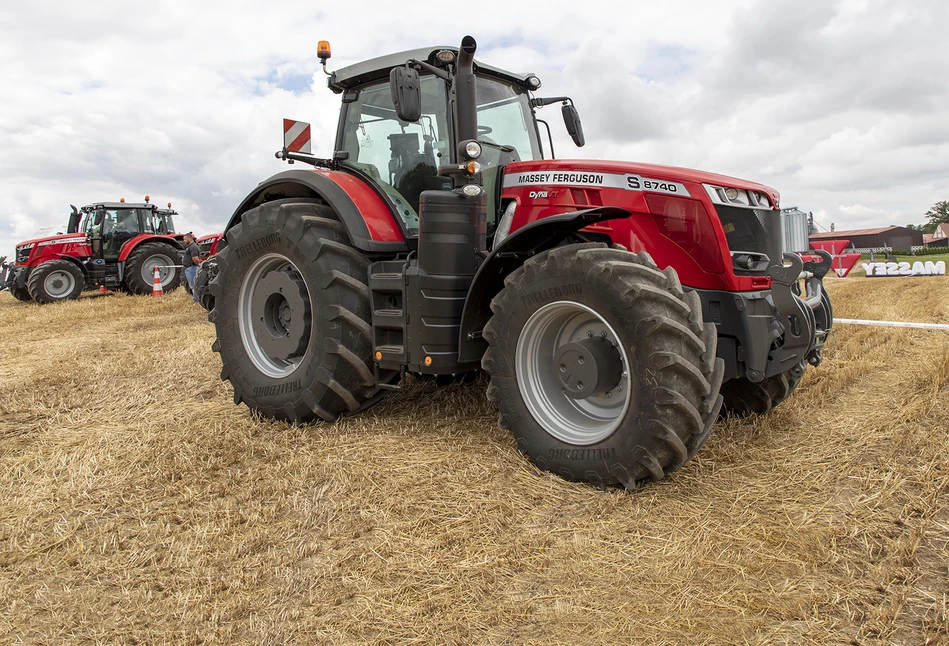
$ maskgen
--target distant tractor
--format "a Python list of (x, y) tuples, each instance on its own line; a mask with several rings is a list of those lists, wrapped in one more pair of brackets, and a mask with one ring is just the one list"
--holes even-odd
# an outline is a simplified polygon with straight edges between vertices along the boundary
[(84, 290), (102, 286), (112, 289), (123, 289), (134, 294), (152, 293), (155, 268), (158, 268), (163, 290), (168, 291), (178, 287), (181, 261), (181, 236), (174, 233), (173, 216), (177, 214), (168, 203), (168, 209), (160, 209), (146, 197), (144, 203), (109, 202), (95, 203), (78, 209), (73, 206), (66, 233), (26, 241), (17, 245), (14, 263), (4, 264), (0, 274), (0, 289), (7, 288), (17, 300), (47, 303), (78, 298)]
[[(545, 152), (536, 110), (559, 103), (567, 130), (578, 147), (585, 143), (579, 117), (570, 97), (537, 97), (541, 82), (534, 74), (516, 74), (474, 61), (475, 40), (466, 36), (459, 48), (435, 47), (377, 58), (330, 73), (328, 86), (343, 98), (332, 158), (315, 158), (287, 140), (278, 158), (312, 164), (310, 170), (289, 170), (265, 180), (242, 201), (227, 225), (210, 285), (222, 374), (234, 387), (234, 399), (263, 415), (293, 422), (329, 421), (367, 409), (386, 391), (404, 389), (407, 373), (445, 377), (483, 369), (491, 375), (486, 397), (500, 407), (499, 423), (537, 466), (566, 478), (604, 486), (657, 480), (681, 467), (706, 441), (723, 405), (738, 414), (764, 413), (790, 395), (809, 365), (817, 366), (832, 322), (830, 303), (821, 283), (831, 260), (825, 253), (810, 263), (783, 248), (778, 192), (761, 184), (699, 171), (629, 162), (554, 159), (553, 145)], [(319, 51), (325, 69), (330, 47), (322, 41)]]

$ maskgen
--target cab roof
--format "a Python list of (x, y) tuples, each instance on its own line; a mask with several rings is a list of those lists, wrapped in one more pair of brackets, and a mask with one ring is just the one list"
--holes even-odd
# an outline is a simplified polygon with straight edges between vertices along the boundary
[(81, 207), (81, 210), (87, 210), (102, 207), (110, 209), (132, 208), (143, 209), (157, 209), (157, 205), (150, 203), (109, 202), (97, 202)]
[[(410, 59), (423, 61), (441, 68), (434, 56), (438, 51), (450, 50), (457, 56), (459, 48), (451, 46), (432, 46), (385, 55), (341, 68), (332, 73), (327, 82), (329, 88), (336, 93), (373, 81), (387, 79), (392, 69), (403, 65)], [(534, 74), (528, 73), (515, 73), (481, 63), (475, 59), (474, 68), (476, 73), (485, 72), (520, 85), (526, 85), (526, 79)]]

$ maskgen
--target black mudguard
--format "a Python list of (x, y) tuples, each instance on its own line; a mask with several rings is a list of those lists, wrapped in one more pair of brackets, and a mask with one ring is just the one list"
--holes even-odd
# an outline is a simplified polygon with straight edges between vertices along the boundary
[[(335, 211), (346, 228), (353, 246), (362, 251), (392, 253), (406, 252), (408, 248), (404, 242), (385, 242), (373, 241), (363, 218), (350, 196), (335, 182), (321, 174), (304, 170), (289, 170), (277, 174), (262, 182), (245, 198), (230, 219), (224, 232), (224, 234), (240, 221), (244, 213), (266, 202), (285, 197), (318, 197), (326, 202)], [(226, 245), (226, 236), (221, 241), (221, 248)]]
[(580, 229), (605, 220), (629, 217), (632, 212), (618, 207), (600, 207), (540, 219), (521, 228), (507, 238), (485, 258), (477, 271), (467, 296), (462, 315), (459, 336), (459, 364), (479, 362), (487, 347), (487, 343), (482, 337), (483, 328), (491, 317), (490, 302), (503, 288), (505, 277), (524, 263), (528, 258), (557, 246), (570, 236), (577, 235)]

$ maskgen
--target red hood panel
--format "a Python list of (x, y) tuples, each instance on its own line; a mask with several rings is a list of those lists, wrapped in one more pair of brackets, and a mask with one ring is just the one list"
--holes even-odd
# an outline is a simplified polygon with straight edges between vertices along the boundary
[(512, 174), (536, 171), (557, 170), (646, 175), (652, 178), (672, 181), (705, 183), (763, 192), (777, 199), (779, 194), (775, 189), (755, 182), (709, 172), (684, 168), (643, 163), (595, 160), (537, 160), (510, 163), (505, 168), (505, 174)]

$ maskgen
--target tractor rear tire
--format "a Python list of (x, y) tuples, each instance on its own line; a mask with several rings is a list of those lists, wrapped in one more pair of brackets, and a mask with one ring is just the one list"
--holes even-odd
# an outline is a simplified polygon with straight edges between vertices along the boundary
[(794, 368), (756, 383), (744, 378), (731, 379), (722, 384), (721, 393), (723, 397), (722, 416), (729, 415), (740, 417), (746, 417), (754, 414), (761, 415), (768, 412), (786, 400), (796, 389), (804, 376), (807, 366), (807, 362), (803, 362)]
[(505, 286), (490, 304), (493, 314), (483, 333), (489, 344), (481, 365), (491, 376), (487, 396), (500, 407), (499, 426), (513, 432), (519, 449), (539, 467), (570, 480), (607, 486), (619, 483), (632, 490), (642, 481), (657, 481), (682, 466), (707, 440), (721, 407), (720, 387), (725, 365), (716, 356), (717, 337), (714, 324), (704, 324), (698, 294), (683, 291), (674, 269), (660, 271), (649, 256), (594, 243), (562, 246), (534, 256), (506, 278)]
[(13, 297), (17, 300), (23, 302), (28, 302), (32, 301), (32, 297), (30, 296), (29, 291), (25, 288), (11, 287), (10, 291)]
[(143, 295), (151, 294), (154, 287), (154, 267), (160, 267), (159, 274), (161, 280), (163, 294), (178, 288), (181, 280), (180, 263), (180, 252), (170, 245), (159, 242), (147, 242), (134, 249), (126, 262), (123, 282), (126, 289), (132, 294)]
[(352, 246), (346, 230), (330, 207), (314, 199), (288, 198), (265, 203), (243, 214), (242, 220), (227, 232), (227, 247), (215, 256), (218, 270), (209, 287), (215, 302), (208, 319), (216, 325), (217, 338), (211, 349), (220, 353), (223, 366), (220, 378), (230, 381), (234, 389), (234, 400), (267, 417), (300, 423), (316, 420), (334, 421), (342, 414), (355, 412), (374, 403), (378, 390), (372, 368), (371, 315), (368, 282), (369, 260)]
[(60, 259), (45, 262), (33, 268), (30, 273), (26, 286), (29, 296), (38, 303), (44, 304), (79, 298), (85, 286), (85, 279), (82, 269), (71, 261)]

